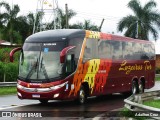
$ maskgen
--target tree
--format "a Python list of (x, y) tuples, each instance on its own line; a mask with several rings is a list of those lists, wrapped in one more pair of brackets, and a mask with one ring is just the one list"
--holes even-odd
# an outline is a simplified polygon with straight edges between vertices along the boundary
[[(29, 32), (28, 34), (31, 35), (33, 32), (35, 20), (36, 20), (36, 15), (35, 17), (33, 13), (30, 13), (28, 14), (26, 20), (27, 18), (26, 22), (27, 21), (29, 29), (28, 33)], [(38, 25), (36, 24), (35, 24), (36, 27)], [(36, 30), (35, 29), (35, 31), (36, 31)]]
[[(36, 17), (32, 14), (29, 14), (28, 16), (29, 22), (30, 20), (29, 24), (33, 26), (35, 25), (32, 25), (33, 21), (35, 21), (36, 19), (35, 26), (35, 32), (40, 31), (52, 29), (55, 28), (52, 26), (56, 26), (56, 28), (61, 29), (67, 28), (66, 27), (66, 14), (62, 9), (58, 8), (57, 11), (57, 17), (49, 23), (40, 23), (40, 20), (43, 19), (43, 18), (45, 14), (43, 12), (39, 12)], [(68, 12), (68, 21), (74, 16), (76, 15), (76, 12), (72, 11), (74, 10), (69, 9)], [(58, 23), (60, 24), (57, 24)]]
[(3, 18), (3, 24), (4, 24), (6, 25), (5, 30), (4, 30), (6, 34), (5, 36), (9, 36), (9, 40), (11, 43), (12, 45), (13, 41), (13, 35), (14, 29), (16, 25), (17, 24), (15, 24), (18, 19), (18, 18), (17, 16), (20, 10), (19, 6), (17, 5), (13, 5), (13, 7), (11, 7), (8, 3), (4, 2), (1, 2), (0, 5), (0, 7), (4, 7), (6, 11), (2, 13), (1, 14), (1, 18)]
[(3, 28), (4, 27), (3, 23), (4, 25), (4, 21), (3, 16), (0, 12), (0, 28)]
[(128, 3), (128, 7), (133, 11), (134, 15), (129, 15), (125, 17), (122, 18), (119, 22), (117, 27), (118, 31), (122, 31), (121, 32), (126, 29), (124, 36), (135, 38), (147, 40), (149, 39), (149, 33), (153, 34), (154, 39), (156, 40), (158, 36), (158, 33), (155, 27), (156, 24), (159, 29), (160, 27), (160, 14), (157, 9), (153, 9), (156, 8), (157, 4), (152, 0), (147, 3), (142, 7), (141, 3), (137, 0), (132, 0)]
[[(58, 12), (58, 16), (55, 20), (56, 22), (60, 22), (60, 26), (57, 27), (60, 28), (61, 26), (62, 29), (66, 28), (66, 14), (63, 10), (59, 8), (57, 12)], [(69, 9), (68, 12), (68, 21), (72, 20), (70, 19), (72, 18), (76, 15), (76, 11), (75, 13), (72, 9)], [(51, 22), (54, 23), (54, 21)]]
[(3, 34), (2, 34), (4, 30), (5, 25), (4, 27), (3, 22), (3, 16), (0, 12), (0, 39), (4, 38), (3, 37)]
[(99, 29), (99, 27), (97, 26), (89, 20), (85, 20), (84, 23), (79, 22), (75, 24), (74, 23), (71, 27), (70, 25), (70, 28), (79, 29), (83, 29), (87, 30), (98, 31)]
[(33, 33), (45, 30), (45, 27), (43, 27), (47, 25), (44, 25), (49, 23), (41, 23), (42, 21), (40, 20), (42, 20), (44, 16), (44, 12), (40, 12), (42, 11), (39, 12), (35, 15), (31, 13), (31, 14), (28, 15), (28, 19), (29, 17), (28, 21), (31, 28), (32, 28), (33, 25)]
[[(27, 17), (25, 16), (21, 16), (17, 17), (20, 18), (15, 22), (16, 26), (15, 25), (14, 30), (20, 34), (21, 35), (21, 39), (20, 40), (20, 36), (18, 40), (20, 41), (16, 41), (14, 38), (14, 42), (21, 44), (23, 43), (27, 36), (28, 37), (30, 34), (28, 21), (27, 23)], [(18, 38), (18, 33), (17, 36)], [(14, 35), (16, 35), (15, 33)]]

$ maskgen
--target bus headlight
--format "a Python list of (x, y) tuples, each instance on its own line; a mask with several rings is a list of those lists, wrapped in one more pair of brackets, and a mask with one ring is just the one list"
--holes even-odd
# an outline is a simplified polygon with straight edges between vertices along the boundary
[(54, 90), (64, 87), (68, 82), (69, 81), (66, 82), (52, 87), (49, 88), (53, 90)]
[(58, 93), (54, 95), (54, 98), (57, 98), (59, 95), (59, 93)]
[(18, 94), (17, 92), (18, 96), (22, 97), (21, 93), (18, 92)]
[(19, 84), (17, 84), (17, 88), (21, 89), (25, 88)]

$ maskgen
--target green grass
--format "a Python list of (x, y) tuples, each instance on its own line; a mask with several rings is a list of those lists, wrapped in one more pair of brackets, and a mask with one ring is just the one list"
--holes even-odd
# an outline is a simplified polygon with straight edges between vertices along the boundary
[(156, 76), (156, 81), (160, 81), (160, 76)]
[(17, 92), (17, 91), (16, 87), (0, 87), (0, 97), (1, 95), (5, 95), (16, 94)]
[(160, 100), (151, 100), (149, 101), (145, 101), (143, 104), (147, 106), (158, 108), (160, 108)]

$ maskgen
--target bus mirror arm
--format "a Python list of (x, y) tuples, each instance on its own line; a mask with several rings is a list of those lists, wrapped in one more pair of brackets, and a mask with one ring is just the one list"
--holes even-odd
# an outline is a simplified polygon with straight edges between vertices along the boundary
[(14, 61), (13, 56), (16, 52), (22, 50), (22, 48), (20, 47), (16, 47), (18, 48), (14, 48), (10, 53), (10, 62), (13, 62)]
[(65, 63), (66, 56), (69, 50), (70, 50), (76, 47), (77, 46), (69, 46), (65, 48), (61, 51), (60, 56), (60, 63)]

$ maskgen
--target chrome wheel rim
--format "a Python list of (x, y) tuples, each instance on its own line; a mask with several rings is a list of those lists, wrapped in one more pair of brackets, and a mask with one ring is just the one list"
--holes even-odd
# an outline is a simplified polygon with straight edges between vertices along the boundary
[(134, 84), (132, 88), (132, 93), (135, 94), (136, 92), (136, 86)]
[(85, 99), (85, 94), (83, 90), (81, 90), (80, 93), (80, 102), (83, 103)]
[(141, 83), (139, 86), (139, 92), (142, 93), (143, 93), (143, 85)]

